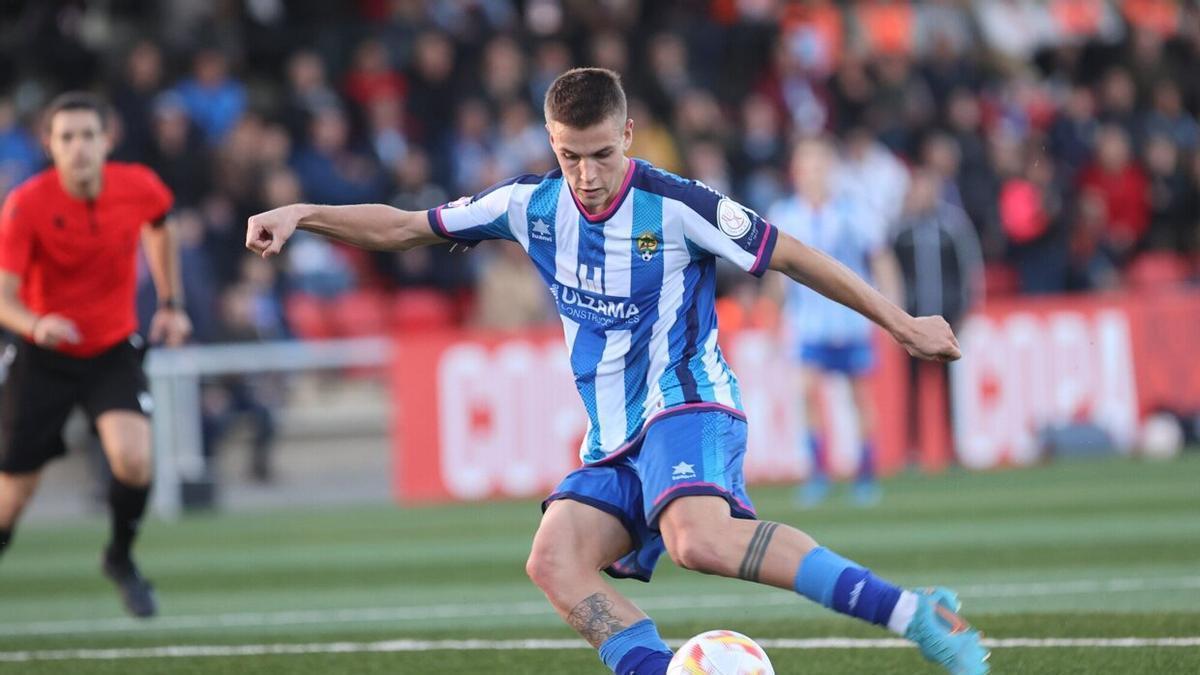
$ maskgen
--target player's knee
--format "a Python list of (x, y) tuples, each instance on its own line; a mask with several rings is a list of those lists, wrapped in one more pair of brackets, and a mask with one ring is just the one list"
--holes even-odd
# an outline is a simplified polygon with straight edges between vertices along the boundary
[(569, 576), (568, 571), (571, 565), (570, 558), (557, 547), (546, 545), (540, 545), (536, 542), (526, 562), (526, 573), (536, 586), (548, 592), (552, 589), (562, 584), (563, 580)]
[(128, 485), (135, 486), (144, 486), (150, 482), (152, 475), (152, 461), (149, 449), (132, 445), (114, 447), (110, 453), (113, 474), (115, 478)]
[(664, 532), (664, 540), (668, 553), (674, 562), (682, 568), (705, 573), (719, 573), (722, 569), (722, 562), (720, 538), (702, 528), (685, 526)]

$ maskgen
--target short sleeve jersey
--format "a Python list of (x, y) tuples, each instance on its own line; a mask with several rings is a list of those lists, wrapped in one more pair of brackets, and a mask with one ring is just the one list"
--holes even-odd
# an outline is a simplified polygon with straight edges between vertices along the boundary
[(758, 276), (766, 271), (777, 237), (776, 229), (752, 211), (699, 182), (684, 179), (639, 160), (631, 160), (619, 193), (604, 213), (590, 214), (579, 203), (560, 172), (515, 177), (476, 195), (428, 211), (430, 226), (442, 237), (468, 246), (484, 239), (507, 239), (523, 246), (550, 290), (562, 321), (575, 382), (590, 419), (580, 453), (585, 464), (606, 461), (630, 447), (651, 418), (686, 407), (710, 407), (743, 415), (738, 383), (718, 348), (714, 302), (716, 258), (721, 257)]
[[(871, 280), (871, 258), (886, 246), (882, 217), (873, 209), (845, 192), (838, 192), (824, 204), (815, 206), (794, 195), (775, 204), (768, 212), (768, 217), (785, 233), (833, 257), (864, 279)], [(856, 344), (870, 341), (873, 325), (860, 313), (825, 297), (801, 284), (790, 284), (784, 316), (795, 338), (804, 344)]]
[(111, 162), (104, 165), (101, 191), (95, 200), (78, 199), (65, 191), (54, 168), (36, 174), (11, 192), (0, 211), (0, 269), (20, 277), (20, 299), (34, 314), (56, 313), (74, 321), (81, 335), (81, 343), (61, 345), (59, 349), (69, 355), (83, 357), (99, 354), (122, 340), (137, 329), (135, 302), (138, 245), (142, 224), (160, 222), (172, 207), (173, 195), (153, 171), (143, 165)]

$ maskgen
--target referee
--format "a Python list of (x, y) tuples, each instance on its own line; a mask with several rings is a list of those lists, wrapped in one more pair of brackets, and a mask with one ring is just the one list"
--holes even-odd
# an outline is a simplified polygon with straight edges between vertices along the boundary
[(116, 584), (127, 610), (136, 617), (150, 617), (158, 611), (153, 589), (132, 560), (131, 548), (144, 512), (152, 474), (149, 421), (151, 404), (141, 363), (143, 345), (136, 333), (135, 292), (139, 237), (159, 296), (159, 308), (151, 322), (150, 339), (175, 346), (187, 339), (192, 327), (179, 302), (182, 297), (177, 248), (165, 220), (174, 196), (147, 166), (105, 161), (111, 148), (106, 105), (87, 93), (70, 92), (55, 99), (45, 114), (45, 142), (54, 165), (12, 190), (0, 213), (0, 325), (18, 335), (0, 402), (0, 555), (11, 541), (16, 520), (36, 488), (44, 464), (67, 452), (61, 436), (65, 421), (75, 406), (82, 405), (99, 435), (114, 474), (108, 493), (113, 529), (102, 559), (102, 572)]

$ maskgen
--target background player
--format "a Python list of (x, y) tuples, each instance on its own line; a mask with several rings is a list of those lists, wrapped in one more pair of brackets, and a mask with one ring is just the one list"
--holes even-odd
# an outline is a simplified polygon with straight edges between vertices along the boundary
[[(812, 506), (826, 498), (829, 488), (828, 435), (820, 403), (824, 383), (835, 376), (848, 378), (862, 443), (853, 497), (861, 505), (871, 505), (879, 499), (872, 439), (875, 415), (868, 377), (874, 366), (873, 326), (862, 314), (830, 300), (803, 284), (787, 284), (786, 316), (795, 356), (799, 363), (802, 394), (806, 407), (806, 436), (801, 445), (810, 452), (812, 472), (797, 497), (801, 506)], [(882, 217), (863, 201), (839, 187), (836, 181), (836, 150), (827, 138), (802, 139), (794, 149), (791, 167), (795, 193), (771, 207), (768, 220), (793, 237), (828, 254), (867, 281), (874, 280), (885, 297), (896, 302), (900, 297), (900, 283), (895, 259), (885, 242), (885, 227)]]
[(568, 475), (547, 501), (526, 570), (562, 617), (598, 650), (614, 673), (663, 674), (671, 654), (651, 620), (598, 574), (649, 579), (664, 548), (681, 567), (791, 589), (830, 608), (894, 630), (918, 643), (925, 655), (957, 673), (986, 673), (986, 656), (975, 631), (956, 615), (957, 599), (950, 590), (903, 591), (789, 526), (755, 520), (741, 471), (747, 430), (736, 381), (717, 348), (713, 300), (717, 254), (758, 275), (772, 268), (860, 311), (887, 329), (913, 356), (953, 360), (960, 355), (951, 329), (938, 317), (912, 318), (831, 258), (779, 232), (752, 212), (695, 181), (687, 181), (625, 156), (634, 132), (617, 74), (591, 68), (568, 71), (555, 80), (545, 97), (547, 126), (560, 169), (541, 176), (522, 176), (423, 214), (380, 205), (331, 207), (295, 204), (249, 218), (246, 246), (265, 256), (276, 255), (297, 227), (365, 248), (400, 251), (445, 240), (470, 245), (484, 239), (510, 239), (525, 248), (555, 297), (563, 322), (569, 355), (589, 421), (581, 453), (585, 465)]
[(142, 577), (130, 553), (146, 505), (152, 473), (149, 415), (152, 406), (141, 365), (143, 349), (135, 314), (136, 263), (139, 237), (158, 293), (159, 307), (150, 324), (150, 340), (177, 346), (188, 337), (192, 327), (181, 305), (178, 254), (166, 217), (173, 199), (169, 189), (145, 166), (105, 161), (111, 146), (105, 104), (88, 94), (71, 92), (58, 97), (45, 113), (45, 144), (55, 166), (30, 178), (8, 196), (0, 216), (0, 324), (19, 336), (0, 403), (0, 553), (9, 544), (16, 521), (35, 490), (44, 464), (66, 452), (61, 430), (74, 407), (81, 404), (98, 433), (113, 471), (108, 497), (113, 529), (102, 559), (102, 572), (116, 583), (128, 612), (138, 617), (152, 616), (158, 611), (151, 584)]

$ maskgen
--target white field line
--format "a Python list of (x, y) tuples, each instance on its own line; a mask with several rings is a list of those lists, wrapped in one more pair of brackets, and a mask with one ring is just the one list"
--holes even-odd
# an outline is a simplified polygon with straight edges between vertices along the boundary
[[(593, 649), (581, 640), (547, 640), (398, 640), (374, 642), (335, 642), (321, 643), (233, 645), (181, 645), (141, 648), (80, 649), (0, 652), (0, 662), (56, 661), (61, 660), (103, 660), (287, 655), (419, 652), (442, 650), (467, 651)], [(985, 639), (984, 644), (991, 648), (1135, 648), (1200, 647), (1200, 636), (1164, 638), (1015, 638), (991, 640)], [(769, 650), (860, 649), (888, 649), (913, 647), (908, 641), (899, 639), (860, 639), (840, 637), (823, 638), (759, 640), (760, 645)], [(675, 647), (685, 640), (668, 640)]]
[[(131, 630), (144, 631), (162, 631), (245, 627), (416, 621), (498, 617), (551, 615), (550, 605), (540, 600), (508, 603), (446, 604), (441, 605), (229, 613), (222, 614), (165, 616), (146, 621), (123, 617), (92, 619), (0, 623), (0, 638), (16, 636), (107, 633)], [(959, 594), (968, 599), (1040, 597), (1044, 596), (1170, 590), (1200, 590), (1200, 576), (1169, 578), (1135, 578), (971, 585), (958, 587)], [(662, 596), (638, 599), (637, 605), (651, 611), (786, 605), (799, 602), (795, 596), (785, 593), (771, 594), (715, 594), (691, 596)]]

